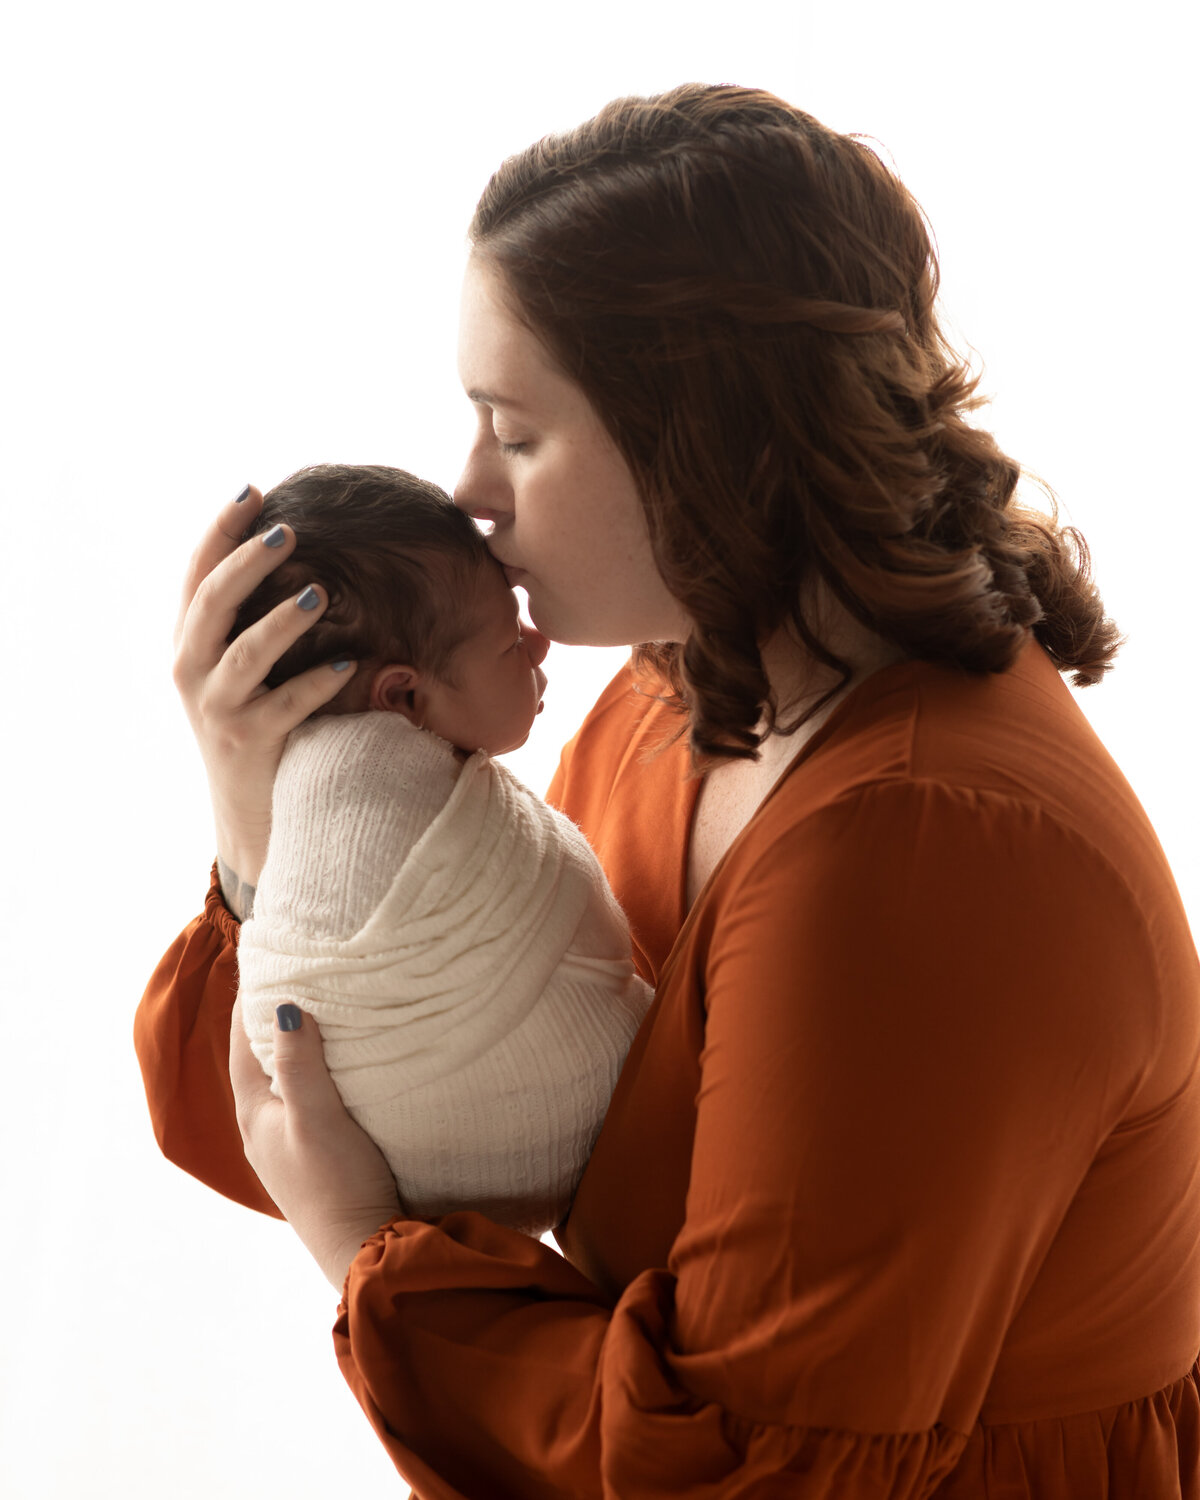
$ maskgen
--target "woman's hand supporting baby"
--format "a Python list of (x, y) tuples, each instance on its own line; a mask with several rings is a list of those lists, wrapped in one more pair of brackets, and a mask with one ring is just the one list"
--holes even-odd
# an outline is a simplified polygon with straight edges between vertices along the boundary
[(316, 585), (279, 606), (227, 646), (238, 607), (257, 585), (295, 549), (295, 535), (287, 526), (241, 541), (258, 516), (263, 496), (251, 485), (222, 509), (193, 555), (186, 575), (176, 629), (174, 677), (205, 763), (214, 810), (220, 878), (227, 905), (242, 920), (251, 914), (255, 886), (265, 858), (270, 828), (272, 784), (288, 733), (337, 693), (349, 676), (322, 664), (271, 691), (263, 684), (274, 663), (324, 611), (328, 596)]
[(242, 1023), (240, 1005), (235, 1003), (231, 1025), (229, 1069), (246, 1158), (270, 1196), (340, 1295), (351, 1263), (362, 1243), (402, 1210), (394, 1179), (380, 1150), (348, 1114), (326, 1066), (319, 1027), (312, 1017), (289, 1005), (279, 1008), (290, 1028), (275, 1030), (274, 1065), (280, 1095), (271, 1094), (270, 1082), (252, 1051)]

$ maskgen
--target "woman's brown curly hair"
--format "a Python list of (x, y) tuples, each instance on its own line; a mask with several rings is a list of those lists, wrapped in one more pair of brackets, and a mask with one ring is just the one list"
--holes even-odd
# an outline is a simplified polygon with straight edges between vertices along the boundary
[[(757, 756), (759, 718), (784, 734), (798, 727), (849, 679), (850, 669), (822, 643), (808, 609), (820, 579), (860, 622), (914, 658), (980, 672), (1003, 671), (1032, 632), (1077, 686), (1099, 681), (1121, 642), (1093, 585), (1083, 536), (1049, 518), (1013, 503), (1020, 467), (966, 417), (985, 402), (969, 369), (943, 336), (934, 310), (939, 268), (922, 212), (912, 195), (867, 146), (760, 90), (690, 84), (655, 97), (619, 99), (569, 133), (549, 136), (503, 163), (484, 190), (469, 231), (474, 252), (501, 273), (518, 315), (590, 398), (638, 481), (659, 573), (695, 623), (686, 644), (640, 646), (637, 661), (659, 669), (687, 710), (693, 760)], [(841, 682), (790, 725), (779, 725), (759, 646), (787, 622), (815, 657), (841, 673)]]

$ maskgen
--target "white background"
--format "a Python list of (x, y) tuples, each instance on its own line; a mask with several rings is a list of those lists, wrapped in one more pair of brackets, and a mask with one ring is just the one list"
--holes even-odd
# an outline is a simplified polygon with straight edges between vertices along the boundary
[[(299, 465), (322, 460), (397, 463), (452, 487), (471, 420), (452, 362), (465, 228), (478, 193), (498, 160), (549, 130), (575, 124), (613, 96), (697, 80), (763, 85), (839, 129), (876, 136), (931, 217), (941, 246), (944, 305), (959, 345), (978, 350), (1002, 446), (1049, 481), (1090, 542), (1106, 602), (1130, 638), (1111, 680), (1079, 697), (1155, 821), (1194, 921), (1200, 908), (1193, 699), (1196, 524), (1194, 170), (1185, 105), (1193, 46), (1176, 5), (798, 3), (427, 6), (375, 3), (42, 3), (5, 22), (0, 41), (3, 238), (3, 365), (4, 917), (0, 1369), (0, 1491), (19, 1500), (64, 1496), (309, 1497), (405, 1491), (336, 1372), (329, 1333), (337, 1301), (287, 1228), (225, 1202), (163, 1161), (152, 1142), (130, 1038), (133, 1009), (161, 951), (202, 902), (212, 850), (204, 777), (169, 680), (171, 629), (183, 564), (216, 506), (250, 479), (265, 487)], [(537, 741), (511, 763), (539, 790), (580, 714), (622, 655), (555, 648)]]

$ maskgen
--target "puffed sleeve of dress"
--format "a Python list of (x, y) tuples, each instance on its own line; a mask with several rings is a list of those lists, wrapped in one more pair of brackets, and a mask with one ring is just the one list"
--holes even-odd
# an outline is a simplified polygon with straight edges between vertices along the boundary
[(214, 864), (204, 909), (170, 945), (151, 977), (135, 1017), (134, 1039), (156, 1140), (167, 1158), (232, 1200), (275, 1217), (282, 1217), (246, 1160), (237, 1124), (228, 1064), (231, 1014), (237, 991), (237, 942), (240, 923), (225, 908)]

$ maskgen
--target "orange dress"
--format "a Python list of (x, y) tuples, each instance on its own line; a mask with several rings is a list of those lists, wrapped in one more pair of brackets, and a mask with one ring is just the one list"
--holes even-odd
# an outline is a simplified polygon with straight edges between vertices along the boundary
[[(698, 783), (685, 781), (683, 744), (646, 759), (678, 721), (619, 674), (567, 749), (550, 795), (587, 832), (631, 921), (637, 961), (657, 996), (631, 1051), (560, 1241), (567, 1256), (471, 1213), (385, 1224), (351, 1264), (333, 1335), (340, 1367), (397, 1466), (424, 1500), (517, 1497), (853, 1497), (1198, 1500), (1200, 1487), (1200, 969), (1176, 886), (1146, 815), (1042, 649), (1031, 642), (1011, 671), (983, 678), (915, 662), (889, 667), (859, 686), (806, 746), (684, 914), (685, 852)], [(240, 1151), (225, 1063), (237, 926), (214, 894), (156, 971), (138, 1015), (137, 1038), (155, 1130), (168, 1156), (230, 1197), (273, 1211)]]

